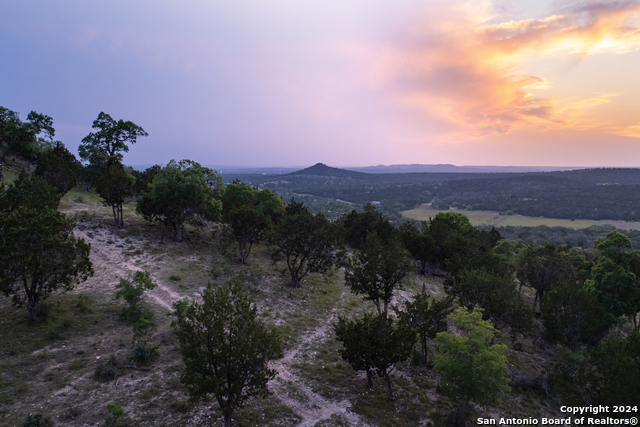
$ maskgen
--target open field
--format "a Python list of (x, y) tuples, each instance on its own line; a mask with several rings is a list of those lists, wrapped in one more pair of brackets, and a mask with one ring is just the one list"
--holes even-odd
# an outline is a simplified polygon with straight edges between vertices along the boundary
[(619, 229), (628, 230), (640, 230), (640, 222), (613, 220), (574, 220), (553, 218), (533, 217), (518, 215), (500, 215), (495, 211), (443, 210), (434, 209), (424, 206), (419, 208), (403, 211), (401, 212), (404, 217), (420, 221), (426, 221), (440, 212), (458, 212), (466, 215), (474, 226), (489, 225), (497, 227), (516, 226), (520, 226), (533, 227), (543, 225), (554, 227), (558, 226), (576, 229), (581, 229), (596, 225), (612, 225)]

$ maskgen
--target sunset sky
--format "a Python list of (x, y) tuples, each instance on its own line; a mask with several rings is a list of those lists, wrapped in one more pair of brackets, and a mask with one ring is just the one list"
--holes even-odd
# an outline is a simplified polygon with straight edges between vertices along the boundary
[(126, 164), (151, 164), (186, 158), (205, 164), (243, 166), (307, 166), (321, 161), (335, 167), (407, 163), (473, 165), (568, 166), (640, 166), (640, 1), (438, 1), (345, 0), (123, 1), (22, 1), (0, 3), (0, 105), (27, 115), (30, 109), (53, 116), (57, 137), (74, 151), (100, 111), (139, 124), (149, 133), (125, 157)]

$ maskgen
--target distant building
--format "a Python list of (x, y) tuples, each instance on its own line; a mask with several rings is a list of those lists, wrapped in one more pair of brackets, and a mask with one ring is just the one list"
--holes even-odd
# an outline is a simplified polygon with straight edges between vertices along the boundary
[(371, 204), (374, 205), (379, 205), (382, 203), (379, 201), (372, 201)]

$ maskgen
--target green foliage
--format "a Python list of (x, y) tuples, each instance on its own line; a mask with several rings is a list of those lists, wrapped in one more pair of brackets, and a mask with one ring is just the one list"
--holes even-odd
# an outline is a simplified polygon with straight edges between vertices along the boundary
[(60, 201), (60, 197), (55, 188), (48, 184), (42, 177), (31, 175), (22, 170), (18, 178), (8, 186), (0, 185), (0, 212), (8, 213), (14, 211), (20, 207), (26, 207), (39, 208), (43, 206), (56, 210)]
[(113, 426), (117, 423), (120, 418), (124, 416), (124, 409), (120, 407), (118, 401), (114, 401), (116, 402), (107, 404), (107, 410), (110, 415), (105, 418), (105, 422), (107, 426)]
[(133, 193), (133, 187), (135, 183), (135, 178), (120, 162), (113, 160), (108, 160), (104, 166), (100, 175), (95, 182), (96, 189), (102, 200), (103, 205), (112, 207), (116, 227), (123, 227), (123, 204), (126, 197), (130, 197)]
[(29, 414), (26, 419), (22, 427), (50, 427), (54, 426), (53, 420), (49, 417), (44, 417), (40, 414)]
[[(446, 317), (452, 309), (452, 298), (450, 297), (437, 301), (428, 294), (424, 284), (421, 293), (415, 295), (413, 302), (407, 301), (403, 312), (396, 310), (397, 315), (405, 319), (406, 322), (416, 330), (420, 339), (422, 353), (421, 358), (417, 362), (428, 366), (427, 339), (434, 339), (439, 332), (446, 331), (447, 327), (446, 321)], [(412, 364), (415, 364), (412, 358)]]
[[(19, 117), (19, 113), (0, 106), (0, 181), (3, 178), (2, 169), (6, 156), (12, 153), (19, 154), (23, 157), (30, 160), (35, 160), (42, 151), (42, 147), (52, 142), (55, 131), (53, 127), (53, 120), (51, 117), (32, 111), (28, 114), (26, 122), (21, 121)], [(37, 137), (43, 133), (49, 141)]]
[[(20, 306), (26, 302), (31, 321), (39, 317), (42, 302), (50, 293), (59, 289), (66, 290), (72, 289), (75, 283), (85, 279), (94, 273), (89, 256), (90, 246), (82, 239), (76, 239), (73, 234), (74, 222), (47, 204), (36, 206), (38, 194), (51, 192), (55, 195), (55, 190), (38, 177), (31, 179), (24, 177), (5, 190), (4, 186), (0, 187), (0, 269), (3, 273), (0, 277), (0, 290), (6, 294), (14, 294), (13, 303)], [(16, 193), (21, 193), (30, 186), (33, 190), (31, 202), (22, 204), (21, 197), (15, 197)]]
[(520, 333), (526, 334), (531, 331), (533, 324), (533, 314), (532, 310), (524, 306), (524, 302), (519, 298), (513, 275), (508, 269), (503, 268), (501, 272), (488, 271), (484, 269), (464, 270), (454, 278), (448, 278), (445, 282), (445, 291), (452, 297), (457, 297), (461, 305), (471, 309), (476, 306), (483, 308), (483, 316), (485, 320), (490, 319), (499, 329), (509, 324), (513, 335)]
[(388, 305), (392, 298), (395, 290), (410, 272), (413, 268), (409, 252), (405, 249), (399, 233), (394, 231), (385, 241), (374, 232), (369, 232), (361, 250), (348, 260), (345, 272), (345, 283), (355, 295), (363, 295), (363, 299), (373, 301), (379, 313), (387, 313)]
[(144, 310), (137, 321), (133, 325), (133, 342), (135, 343), (134, 352), (134, 359), (142, 362), (147, 361), (157, 354), (158, 346), (150, 346), (149, 341), (152, 337), (156, 329), (153, 313), (147, 310)]
[(142, 128), (129, 121), (120, 120), (116, 121), (108, 114), (101, 112), (93, 123), (91, 127), (97, 131), (89, 133), (83, 140), (78, 148), (79, 155), (82, 160), (100, 168), (104, 167), (109, 159), (121, 162), (123, 157), (122, 152), (128, 152), (129, 150), (127, 143), (134, 144), (137, 142), (137, 137), (149, 136)]
[(432, 262), (436, 260), (436, 242), (430, 230), (427, 222), (423, 221), (419, 230), (413, 222), (406, 222), (401, 225), (399, 229), (405, 246), (409, 251), (413, 259), (419, 263), (421, 273), (425, 275), (428, 263)]
[(143, 192), (148, 191), (150, 185), (157, 174), (162, 168), (161, 166), (156, 164), (148, 168), (141, 172), (134, 170), (132, 172), (136, 180), (133, 191), (136, 196)]
[(596, 240), (595, 247), (603, 251), (603, 256), (599, 258), (596, 264), (592, 269), (590, 278), (586, 282), (587, 288), (596, 296), (606, 313), (604, 321), (605, 327), (609, 327), (617, 323), (620, 316), (632, 316), (634, 320), (634, 327), (636, 314), (640, 311), (640, 250), (627, 250), (632, 248), (630, 238), (616, 231), (612, 231), (604, 237)]
[(189, 220), (217, 220), (221, 218), (222, 206), (219, 197), (222, 181), (220, 175), (214, 171), (190, 160), (183, 160), (179, 162), (171, 160), (168, 165), (161, 169), (154, 177), (148, 191), (140, 193), (136, 207), (136, 211), (149, 221), (161, 221), (167, 225), (172, 225), (176, 233), (176, 241), (182, 241), (182, 225)]
[(595, 296), (581, 285), (555, 286), (547, 295), (543, 304), (542, 321), (550, 339), (574, 348), (580, 344), (587, 344), (592, 345), (599, 341), (605, 331), (604, 317), (605, 313)]
[(393, 227), (381, 212), (377, 211), (374, 206), (370, 204), (366, 204), (362, 212), (358, 212), (354, 210), (340, 218), (340, 223), (344, 230), (345, 240), (350, 247), (359, 249), (366, 240), (368, 233), (374, 232), (385, 241), (393, 231)]
[(258, 190), (244, 183), (235, 182), (226, 186), (222, 196), (222, 203), (223, 207), (222, 214), (223, 220), (230, 225), (233, 233), (233, 238), (237, 241), (242, 264), (245, 264), (253, 244), (258, 243), (264, 239), (272, 226), (274, 217), (283, 213), (285, 205), (284, 201), (269, 189)]
[(534, 305), (534, 310), (537, 304), (539, 308), (537, 313), (541, 313), (544, 294), (555, 286), (567, 286), (574, 283), (578, 280), (578, 275), (571, 258), (566, 255), (567, 247), (556, 247), (550, 244), (545, 246), (539, 246), (535, 244), (524, 245), (518, 252), (517, 257), (518, 261), (517, 276), (520, 282), (520, 290), (524, 284), (536, 290), (536, 295)]
[(640, 392), (640, 332), (634, 331), (626, 337), (612, 336), (591, 351), (588, 364), (585, 368), (584, 372), (587, 389), (593, 399), (591, 404), (608, 405), (637, 405)]
[(142, 296), (145, 290), (151, 290), (157, 287), (157, 285), (151, 278), (149, 271), (139, 271), (135, 273), (132, 281), (127, 279), (121, 278), (119, 283), (116, 287), (117, 291), (115, 295), (116, 299), (122, 298), (128, 303), (129, 307), (123, 311), (123, 315), (129, 320), (134, 322), (140, 319), (142, 312), (141, 306)]
[(53, 148), (42, 153), (38, 158), (38, 164), (34, 174), (41, 177), (47, 181), (47, 183), (56, 189), (59, 196), (63, 196), (77, 184), (77, 175), (82, 166), (81, 164), (71, 152), (67, 150), (63, 144), (58, 141)]
[(230, 427), (234, 410), (243, 406), (248, 399), (254, 396), (266, 397), (269, 393), (267, 382), (275, 377), (276, 372), (268, 368), (268, 361), (282, 353), (281, 343), (275, 331), (266, 327), (257, 317), (256, 306), (252, 303), (239, 285), (230, 283), (214, 290), (210, 283), (202, 293), (202, 303), (195, 302), (191, 303), (186, 299), (174, 304), (176, 320), (172, 324), (176, 329), (185, 366), (181, 379), (193, 399), (204, 399), (210, 394), (214, 395), (225, 417), (225, 426)]
[(371, 375), (376, 374), (384, 378), (387, 384), (389, 400), (395, 400), (389, 374), (390, 370), (396, 363), (407, 360), (413, 349), (416, 338), (416, 331), (402, 319), (394, 326), (394, 320), (383, 314), (374, 315), (366, 313), (362, 319), (349, 320), (340, 316), (334, 327), (337, 340), (341, 342), (343, 346), (339, 351), (342, 358), (346, 361), (356, 370), (361, 370), (367, 372), (368, 386), (372, 386)]
[(107, 360), (98, 364), (95, 370), (94, 375), (97, 380), (107, 381), (115, 379), (118, 373), (118, 365), (117, 358), (112, 353)]
[(439, 352), (435, 357), (435, 363), (434, 368), (442, 374), (440, 385), (440, 390), (454, 402), (467, 402), (472, 401), (484, 405), (497, 402), (500, 391), (511, 391), (508, 386), (509, 380), (507, 371), (506, 346), (497, 344), (491, 345), (496, 333), (494, 328), (490, 321), (482, 320), (482, 309), (476, 308), (470, 313), (466, 307), (460, 307), (453, 313), (449, 315), (455, 327), (459, 329), (464, 335), (446, 332), (437, 333), (436, 340), (439, 344)]
[(274, 263), (284, 257), (291, 280), (291, 286), (299, 288), (303, 278), (310, 272), (326, 272), (341, 256), (341, 239), (339, 227), (325, 218), (322, 214), (312, 215), (304, 205), (292, 199), (287, 205), (283, 216), (278, 220), (268, 238), (268, 242), (272, 245), (271, 258)]

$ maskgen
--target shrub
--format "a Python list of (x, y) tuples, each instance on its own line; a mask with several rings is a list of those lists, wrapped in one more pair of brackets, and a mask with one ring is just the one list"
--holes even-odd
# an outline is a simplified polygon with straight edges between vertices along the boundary
[(54, 424), (50, 417), (43, 418), (42, 414), (29, 414), (25, 421), (23, 425), (25, 427), (52, 427)]
[(115, 425), (119, 418), (121, 418), (124, 414), (124, 409), (120, 407), (116, 400), (113, 404), (107, 404), (107, 409), (110, 415), (105, 418), (105, 423), (106, 421), (107, 426), (111, 426)]

